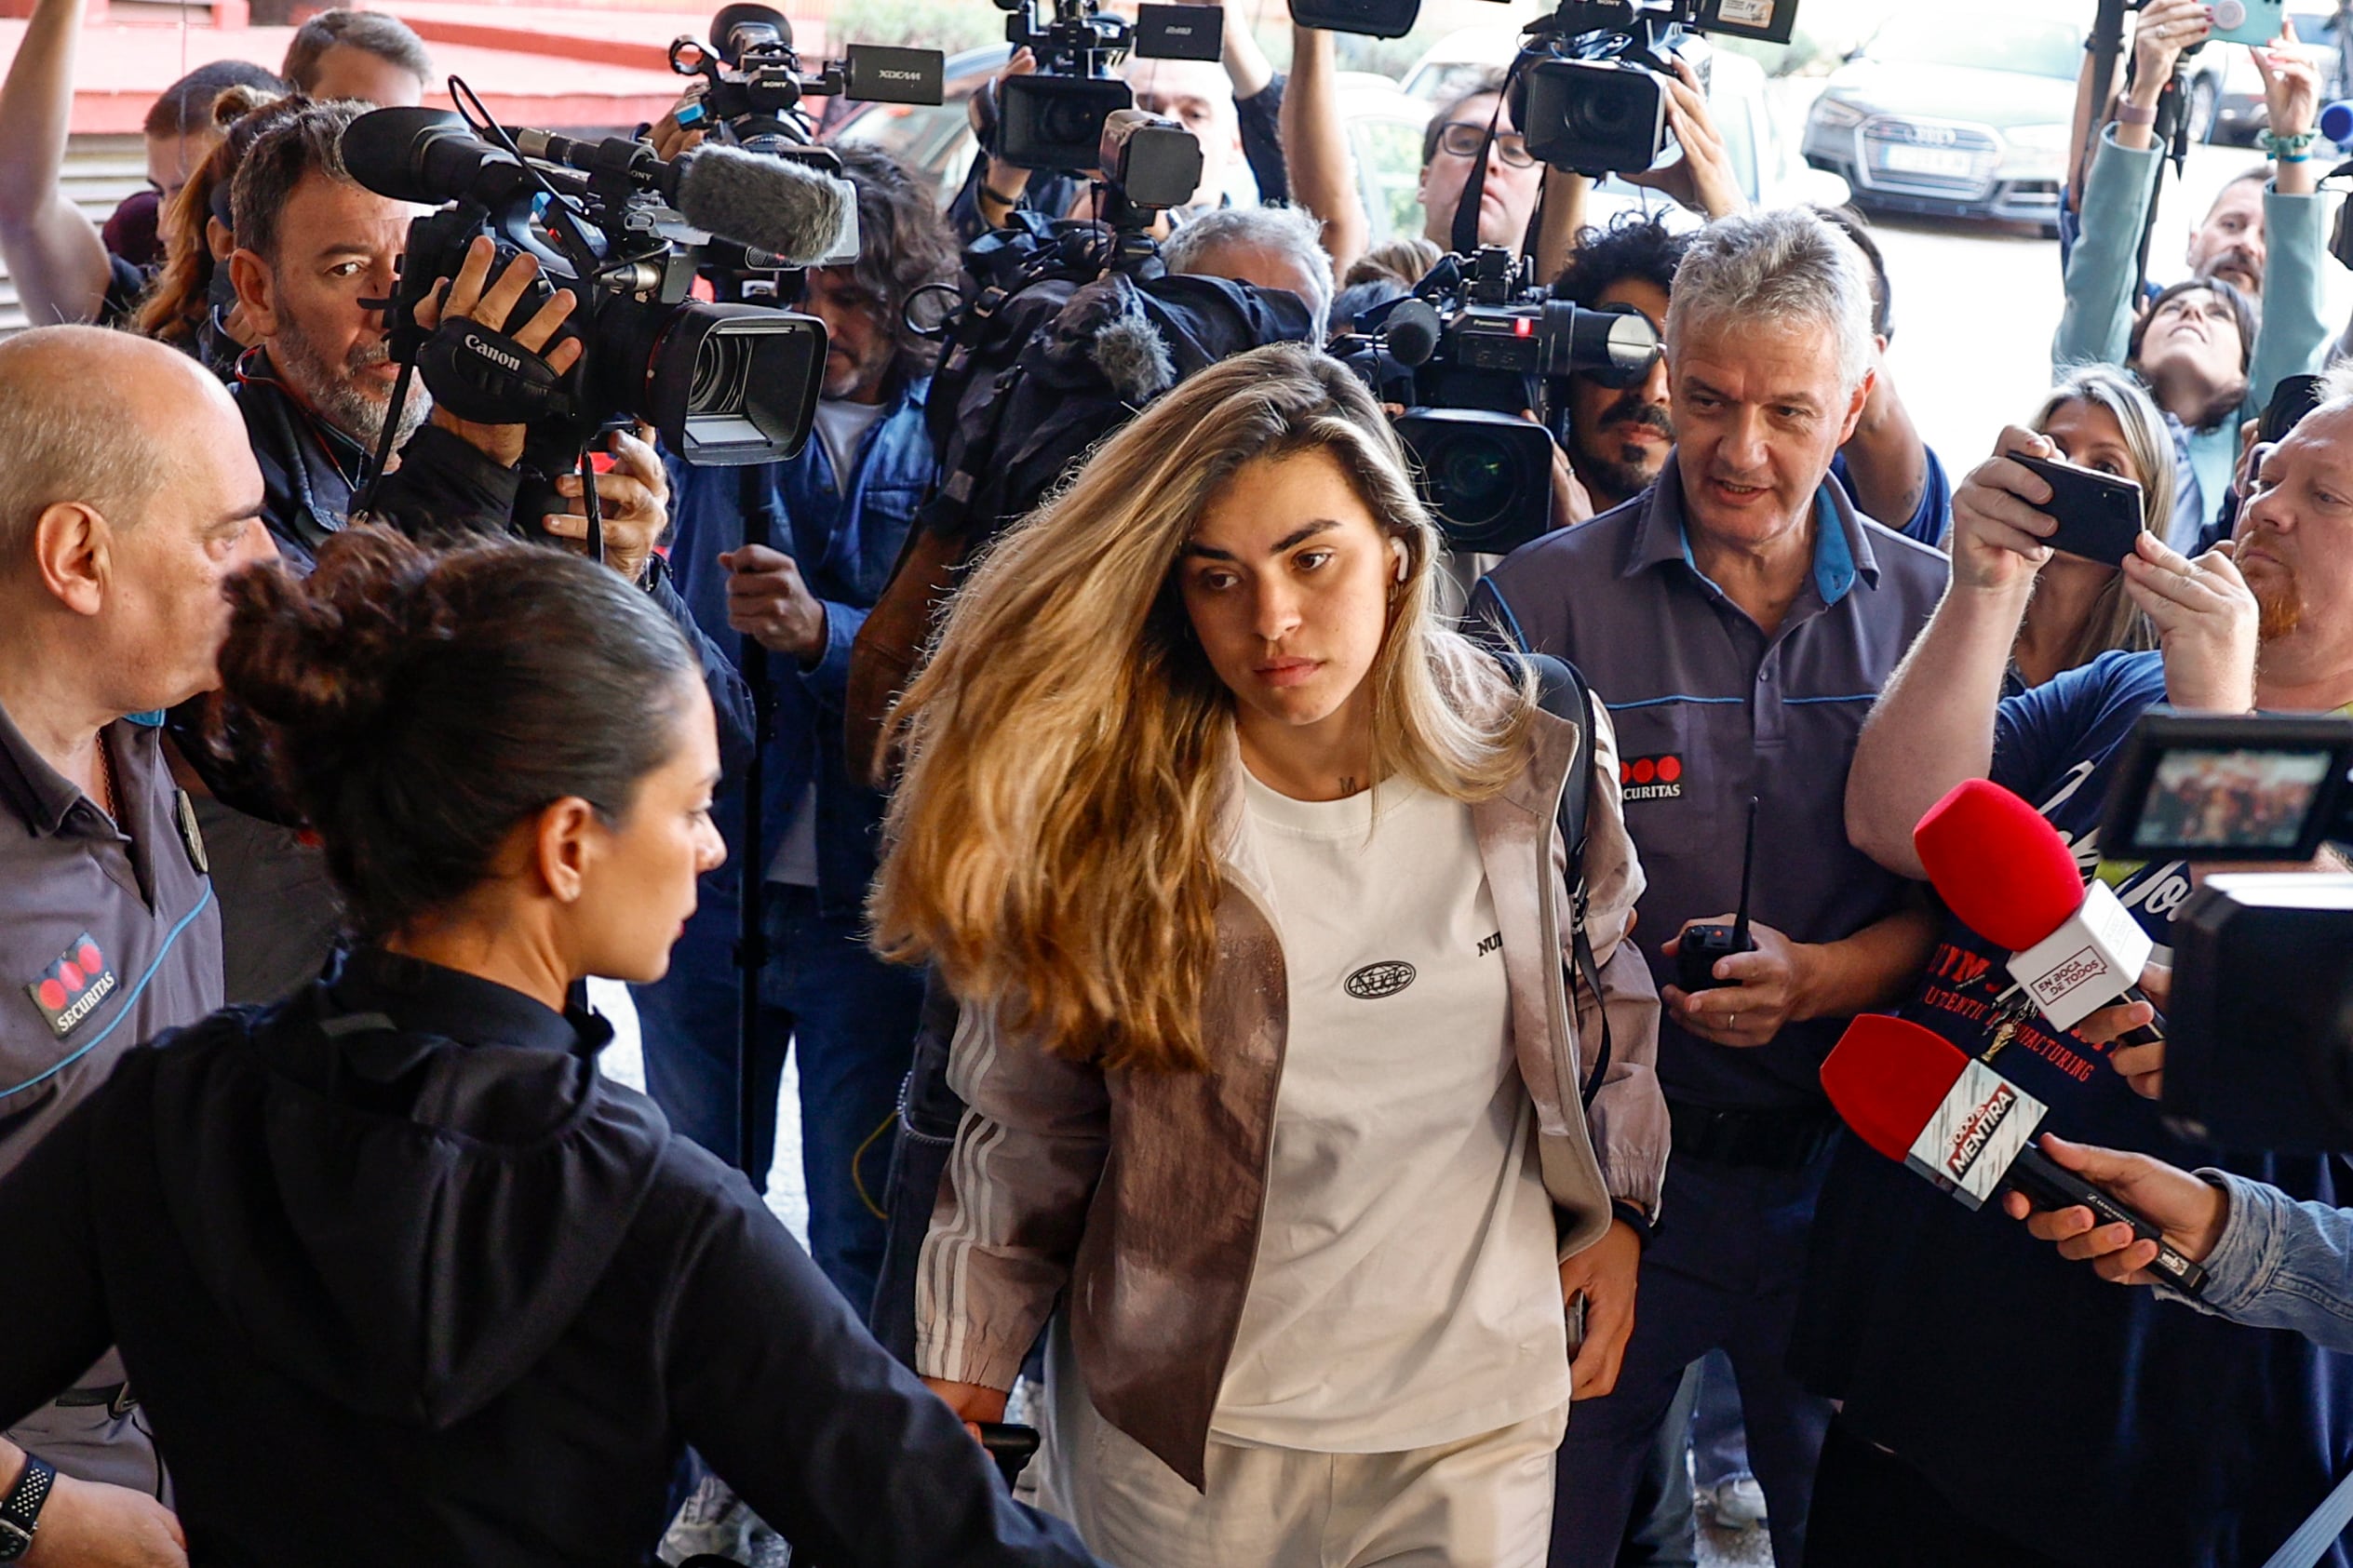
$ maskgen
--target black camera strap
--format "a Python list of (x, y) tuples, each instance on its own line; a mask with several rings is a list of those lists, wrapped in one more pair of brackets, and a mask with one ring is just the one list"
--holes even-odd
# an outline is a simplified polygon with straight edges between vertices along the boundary
[[(1501, 117), (1509, 99), (1510, 76), (1499, 94), (1476, 159), (1458, 201), (1450, 235), (1450, 249), (1457, 255), (1470, 256), (1477, 251), (1479, 245), (1479, 217), (1489, 161), (1499, 135)], [(1519, 67), (1515, 64), (1511, 76), (1515, 77)]]

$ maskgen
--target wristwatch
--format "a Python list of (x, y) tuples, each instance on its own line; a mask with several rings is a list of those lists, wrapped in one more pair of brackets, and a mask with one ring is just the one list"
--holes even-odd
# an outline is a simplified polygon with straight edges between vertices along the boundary
[(41, 1511), (57, 1476), (53, 1467), (28, 1452), (20, 1476), (5, 1499), (0, 1501), (0, 1562), (11, 1562), (22, 1557), (32, 1545)]

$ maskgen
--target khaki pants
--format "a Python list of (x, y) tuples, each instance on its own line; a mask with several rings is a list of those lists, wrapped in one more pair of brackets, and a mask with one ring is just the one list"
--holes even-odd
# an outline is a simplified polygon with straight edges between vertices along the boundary
[(1093, 1410), (1057, 1324), (1050, 1347), (1045, 1441), (1038, 1467), (1041, 1507), (1071, 1523), (1093, 1552), (1117, 1568), (1541, 1568), (1548, 1550), (1557, 1449), (1566, 1424), (1567, 1406), (1504, 1428), (1446, 1444), (1396, 1453), (1335, 1454), (1210, 1442), (1206, 1491), (1201, 1494)]

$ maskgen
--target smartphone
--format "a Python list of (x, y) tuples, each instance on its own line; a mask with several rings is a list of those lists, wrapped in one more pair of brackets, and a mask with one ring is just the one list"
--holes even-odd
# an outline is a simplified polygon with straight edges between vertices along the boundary
[(1566, 1305), (1567, 1351), (1572, 1360), (1581, 1350), (1586, 1336), (1587, 1295), (1580, 1289), (1571, 1296)]
[(2214, 20), (2211, 40), (2258, 46), (2269, 45), (2280, 36), (2286, 0), (2214, 0), (2212, 6)]
[(2043, 478), (2052, 490), (2052, 500), (2037, 508), (2056, 520), (2059, 528), (2045, 540), (2053, 549), (2116, 567), (2133, 552), (2144, 521), (2141, 488), (2133, 481), (2064, 462), (2016, 455), (2011, 460)]

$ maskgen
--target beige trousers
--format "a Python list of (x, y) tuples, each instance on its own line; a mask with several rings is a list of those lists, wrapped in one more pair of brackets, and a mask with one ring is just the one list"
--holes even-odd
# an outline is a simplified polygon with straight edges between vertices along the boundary
[(1205, 1492), (1199, 1492), (1095, 1411), (1057, 1330), (1049, 1347), (1046, 1438), (1038, 1466), (1040, 1506), (1072, 1524), (1091, 1549), (1115, 1568), (1541, 1568), (1549, 1547), (1556, 1452), (1566, 1428), (1567, 1407), (1459, 1441), (1391, 1454), (1329, 1454), (1210, 1441)]

